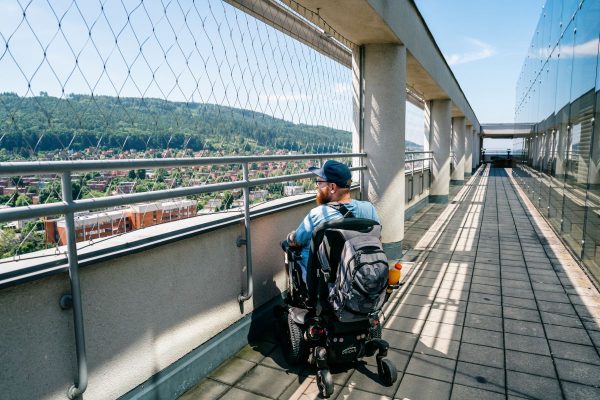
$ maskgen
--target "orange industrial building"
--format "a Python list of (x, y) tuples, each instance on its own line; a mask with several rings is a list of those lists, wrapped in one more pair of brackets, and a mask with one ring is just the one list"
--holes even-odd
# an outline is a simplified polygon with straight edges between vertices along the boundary
[[(101, 238), (151, 226), (194, 216), (197, 214), (197, 206), (195, 201), (186, 199), (164, 202), (146, 203), (136, 204), (122, 209), (90, 213), (75, 214), (75, 233), (77, 242)], [(62, 218), (58, 219), (45, 221), (45, 238), (48, 243), (57, 243), (64, 246), (67, 242), (66, 227), (66, 221)]]

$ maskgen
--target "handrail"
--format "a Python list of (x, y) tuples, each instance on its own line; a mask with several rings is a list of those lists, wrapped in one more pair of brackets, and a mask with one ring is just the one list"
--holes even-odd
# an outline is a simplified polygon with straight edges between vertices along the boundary
[(236, 156), (214, 157), (190, 158), (137, 159), (115, 160), (93, 160), (57, 161), (11, 162), (0, 162), (0, 174), (4, 176), (44, 173), (85, 172), (101, 170), (125, 170), (145, 168), (160, 168), (194, 166), (218, 164), (218, 165), (247, 163), (271, 161), (301, 160), (312, 159), (365, 157), (367, 153), (324, 153), (319, 154), (276, 155), (266, 156)]

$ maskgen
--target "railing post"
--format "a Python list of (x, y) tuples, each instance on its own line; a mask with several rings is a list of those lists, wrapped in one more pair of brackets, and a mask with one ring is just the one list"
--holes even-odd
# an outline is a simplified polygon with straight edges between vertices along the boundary
[[(67, 234), (67, 246), (73, 313), (75, 339), (78, 370), (78, 375), (74, 385), (70, 386), (67, 391), (67, 395), (69, 399), (74, 399), (80, 396), (86, 390), (88, 382), (88, 377), (84, 330), (82, 305), (80, 283), (76, 244), (74, 211), (72, 209), (65, 212), (65, 218)], [(70, 172), (64, 172), (62, 175), (62, 193), (63, 201), (69, 206), (73, 205), (71, 178)]]
[(241, 303), (251, 298), (253, 294), (252, 260), (251, 234), (250, 219), (250, 212), (249, 208), (250, 204), (249, 193), (250, 188), (249, 185), (249, 179), (248, 162), (242, 163), (244, 184), (243, 188), (244, 206), (245, 245), (246, 247), (246, 293), (242, 288), (242, 294), (238, 297), (238, 301)]

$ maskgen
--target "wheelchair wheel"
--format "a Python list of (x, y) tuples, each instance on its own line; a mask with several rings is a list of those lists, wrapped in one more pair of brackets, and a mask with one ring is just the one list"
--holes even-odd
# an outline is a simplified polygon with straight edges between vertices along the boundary
[(302, 332), (300, 328), (294, 321), (291, 315), (289, 313), (287, 316), (287, 324), (288, 328), (284, 351), (284, 355), (287, 362), (291, 365), (296, 365), (303, 361), (305, 350), (305, 346), (303, 341)]
[(382, 382), (386, 386), (391, 386), (397, 379), (397, 370), (394, 364), (390, 360), (386, 359), (382, 359), (378, 366), (378, 375)]
[(317, 371), (317, 386), (321, 397), (325, 398), (329, 398), (333, 394), (334, 388), (333, 379), (331, 374), (328, 369), (321, 369)]

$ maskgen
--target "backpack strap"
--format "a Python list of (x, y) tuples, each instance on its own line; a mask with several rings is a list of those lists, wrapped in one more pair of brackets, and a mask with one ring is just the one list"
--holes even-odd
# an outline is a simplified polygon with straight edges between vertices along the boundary
[(336, 203), (329, 203), (326, 205), (336, 210), (345, 218), (353, 218), (354, 216), (352, 212), (346, 208), (346, 206), (342, 203), (334, 202)]

